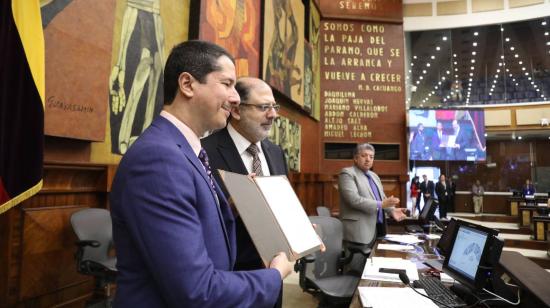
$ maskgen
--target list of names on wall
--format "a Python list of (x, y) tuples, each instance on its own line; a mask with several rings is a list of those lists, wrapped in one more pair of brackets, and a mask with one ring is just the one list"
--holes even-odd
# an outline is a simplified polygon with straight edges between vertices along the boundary
[(357, 138), (366, 139), (377, 138), (376, 134), (383, 133), (373, 128), (378, 127), (377, 123), (385, 122), (391, 117), (392, 105), (403, 104), (404, 91), (403, 86), (403, 41), (402, 26), (390, 24), (323, 20), (321, 34), (321, 95), (323, 122), (323, 138), (334, 140), (352, 140)]

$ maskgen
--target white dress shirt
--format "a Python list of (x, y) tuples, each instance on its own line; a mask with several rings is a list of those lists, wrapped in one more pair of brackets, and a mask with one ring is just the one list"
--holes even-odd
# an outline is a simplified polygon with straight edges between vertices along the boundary
[[(252, 168), (253, 156), (245, 150), (252, 144), (243, 136), (233, 128), (230, 122), (227, 126), (228, 132), (233, 141), (242, 160), (249, 174), (252, 173)], [(261, 164), (263, 176), (269, 176), (270, 172), (268, 164), (261, 145), (261, 142), (257, 142), (256, 144), (259, 150), (258, 154)]]

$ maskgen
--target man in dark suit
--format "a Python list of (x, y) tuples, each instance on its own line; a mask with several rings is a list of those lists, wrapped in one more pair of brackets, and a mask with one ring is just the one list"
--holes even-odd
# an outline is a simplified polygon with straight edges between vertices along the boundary
[[(241, 98), (241, 102), (238, 107), (233, 108), (227, 127), (205, 138), (201, 142), (209, 157), (211, 166), (215, 170), (219, 169), (244, 174), (254, 173), (262, 176), (277, 175), (287, 175), (287, 166), (282, 148), (268, 140), (267, 136), (276, 117), (279, 106), (275, 101), (270, 86), (260, 79), (248, 77), (238, 79), (235, 87)], [(236, 220), (237, 240), (237, 258), (234, 270), (251, 270), (265, 267), (241, 219), (237, 216)], [(219, 181), (219, 173), (214, 171), (215, 176)], [(229, 194), (225, 191), (225, 196), (229, 199)]]
[(110, 200), (112, 210), (113, 234), (117, 252), (117, 268), (119, 272), (114, 307), (273, 307), (282, 286), (281, 280), (290, 273), (292, 266), (284, 253), (280, 253), (270, 262), (269, 269), (233, 272), (236, 251), (234, 219), (227, 201), (213, 177), (206, 153), (201, 147), (199, 137), (210, 131), (224, 126), (232, 108), (238, 105), (239, 97), (234, 87), (236, 78), (234, 60), (223, 48), (208, 42), (188, 41), (174, 47), (166, 62), (164, 81), (165, 103), (162, 112), (134, 143), (122, 159), (113, 182)]
[(431, 158), (434, 160), (446, 160), (446, 149), (448, 136), (444, 133), (443, 128), (443, 124), (439, 120), (436, 124), (436, 131), (432, 134), (431, 149), (431, 153), (432, 151)]
[(453, 159), (458, 160), (466, 160), (466, 155), (465, 148), (470, 145), (470, 140), (467, 135), (467, 133), (464, 129), (460, 127), (457, 120), (453, 120), (452, 125), (454, 133), (453, 138), (455, 143), (452, 145), (453, 151)]
[(427, 175), (424, 174), (422, 177), (423, 177), (423, 182), (420, 183), (420, 190), (423, 196), (424, 205), (425, 204), (429, 198), (433, 198), (434, 190), (435, 187), (433, 181), (429, 180), (428, 181)]
[(446, 183), (446, 178), (444, 174), (440, 174), (439, 180), (435, 186), (435, 192), (436, 192), (439, 205), (439, 215), (441, 219), (446, 218), (447, 214), (448, 205), (450, 197), (450, 188), (447, 182)]

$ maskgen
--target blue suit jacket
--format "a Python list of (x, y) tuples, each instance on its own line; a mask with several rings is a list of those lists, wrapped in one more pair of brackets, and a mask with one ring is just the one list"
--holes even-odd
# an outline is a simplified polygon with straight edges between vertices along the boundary
[[(113, 233), (117, 256), (117, 267), (119, 271), (114, 307), (273, 307), (282, 286), (279, 272), (273, 268), (247, 272), (232, 272), (236, 253), (234, 220), (227, 202), (222, 193), (213, 190), (202, 165), (185, 138), (175, 126), (163, 117), (158, 117), (136, 141), (122, 159), (113, 183), (110, 199), (112, 211)], [(219, 207), (216, 201), (216, 196), (219, 200)]]

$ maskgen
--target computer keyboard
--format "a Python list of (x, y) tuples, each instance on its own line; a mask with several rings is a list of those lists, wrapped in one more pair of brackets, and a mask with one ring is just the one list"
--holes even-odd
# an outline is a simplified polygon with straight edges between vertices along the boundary
[[(466, 303), (444, 285), (438, 278), (426, 276), (421, 276), (419, 281), (415, 281), (414, 286), (423, 288), (426, 292), (429, 297), (434, 298), (439, 301), (451, 307), (462, 307), (466, 306)], [(446, 307), (438, 303), (434, 301), (434, 303), (440, 307)]]
[(418, 225), (406, 225), (405, 228), (408, 232), (415, 233), (422, 233), (424, 232), (423, 228)]

